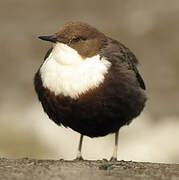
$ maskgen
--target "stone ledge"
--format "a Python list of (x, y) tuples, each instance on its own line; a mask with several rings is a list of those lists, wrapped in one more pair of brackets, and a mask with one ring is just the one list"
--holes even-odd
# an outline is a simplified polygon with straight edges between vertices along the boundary
[(154, 163), (142, 162), (124, 161), (110, 162), (105, 160), (99, 161), (80, 161), (50, 160), (38, 160), (25, 158), (12, 160), (13, 159), (0, 158), (0, 180), (80, 180), (126, 180), (179, 180), (179, 164), (170, 164)]

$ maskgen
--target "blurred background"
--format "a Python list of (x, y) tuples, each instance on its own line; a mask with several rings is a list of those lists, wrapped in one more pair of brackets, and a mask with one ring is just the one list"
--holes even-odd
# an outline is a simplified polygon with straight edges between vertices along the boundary
[[(83, 21), (88, 23), (94, 26), (109, 36), (119, 40), (133, 51), (140, 61), (139, 70), (145, 80), (147, 88), (148, 101), (144, 112), (129, 126), (124, 127), (120, 130), (119, 143), (118, 159), (141, 161), (179, 163), (179, 83), (179, 9), (179, 1), (155, 0), (146, 1), (140, 0), (136, 1), (124, 0), (101, 1), (81, 0), (76, 1), (72, 0), (33, 0), (29, 1), (19, 0), (0, 0), (0, 20), (1, 24), (0, 33), (0, 140), (0, 157), (17, 158), (25, 157), (45, 159), (74, 159), (76, 155), (79, 138), (79, 134), (69, 129), (59, 127), (51, 121), (43, 111), (34, 91), (33, 86), (33, 77), (43, 60), (44, 55), (51, 44), (37, 39), (38, 35), (48, 35), (58, 31), (66, 22), (74, 20)], [(110, 158), (113, 150), (114, 138), (113, 134), (105, 137), (92, 139), (85, 137), (83, 147), (83, 158), (96, 159)]]

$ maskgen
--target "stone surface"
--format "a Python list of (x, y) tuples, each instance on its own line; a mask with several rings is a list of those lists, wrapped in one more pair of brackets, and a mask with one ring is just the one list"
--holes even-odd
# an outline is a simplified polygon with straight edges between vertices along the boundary
[(61, 180), (74, 180), (78, 179), (85, 180), (124, 180), (122, 179), (129, 180), (179, 180), (179, 164), (166, 164), (152, 163), (140, 162), (124, 161), (110, 162), (106, 160), (98, 161), (80, 161), (50, 160), (37, 160), (25, 158), (21, 159), (17, 159), (15, 160), (2, 158), (0, 161), (0, 180)]

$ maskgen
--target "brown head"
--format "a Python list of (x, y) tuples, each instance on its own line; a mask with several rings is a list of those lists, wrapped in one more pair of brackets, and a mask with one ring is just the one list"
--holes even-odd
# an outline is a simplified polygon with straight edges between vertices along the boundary
[(70, 22), (66, 24), (65, 24), (58, 32), (51, 36), (40, 36), (39, 38), (43, 40), (50, 41), (54, 43), (58, 42), (63, 43), (69, 46), (74, 49), (83, 57), (91, 57), (100, 53), (107, 43), (107, 37), (102, 33), (93, 27), (85, 23), (81, 22)]

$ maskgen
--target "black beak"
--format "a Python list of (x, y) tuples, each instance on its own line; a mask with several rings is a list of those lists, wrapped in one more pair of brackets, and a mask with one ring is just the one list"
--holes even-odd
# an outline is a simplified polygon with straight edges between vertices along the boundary
[(52, 36), (39, 36), (38, 38), (42, 40), (49, 41), (51, 42), (56, 43), (57, 39), (57, 38), (53, 36), (55, 35), (50, 35)]

